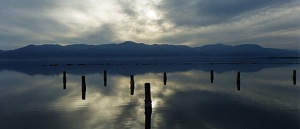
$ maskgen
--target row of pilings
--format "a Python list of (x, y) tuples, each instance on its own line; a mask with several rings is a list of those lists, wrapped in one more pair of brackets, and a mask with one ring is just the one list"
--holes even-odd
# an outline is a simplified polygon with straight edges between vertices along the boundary
[[(134, 75), (130, 75), (130, 85), (131, 93), (129, 94), (134, 95), (135, 83), (134, 79)], [(238, 70), (236, 80), (237, 90), (240, 90), (241, 80), (241, 72), (239, 71)], [(67, 85), (66, 87), (67, 82), (66, 71), (63, 71), (63, 89), (66, 89)], [(103, 78), (104, 86), (107, 86), (107, 70), (104, 70)], [(293, 84), (296, 85), (296, 70), (293, 70), (292, 76)], [(214, 81), (214, 72), (215, 71), (211, 70), (210, 75), (210, 80), (212, 84)], [(163, 73), (163, 81), (164, 85), (167, 85), (167, 73)], [(85, 76), (82, 76), (82, 85), (84, 88), (82, 89), (85, 89), (86, 86), (85, 81)], [(85, 90), (82, 91), (85, 92)]]
[[(134, 75), (130, 75), (130, 85), (131, 93), (129, 94), (134, 95), (135, 84), (134, 79)], [(63, 89), (66, 89), (67, 85), (65, 84), (67, 84), (67, 80), (66, 71), (63, 71)], [(85, 93), (86, 89), (85, 76), (82, 76), (82, 89), (85, 89), (81, 91), (84, 93)], [(107, 86), (107, 70), (104, 70), (103, 80), (104, 84), (104, 86)], [(163, 78), (164, 85), (168, 84), (167, 83), (167, 75), (165, 72)]]
[[(150, 129), (151, 127), (151, 123), (152, 107), (151, 90), (150, 83), (145, 83), (145, 101), (144, 99), (145, 105), (145, 113), (144, 111), (145, 117), (145, 129)], [(82, 84), (82, 100), (85, 100), (86, 96), (86, 85), (85, 76), (81, 76)], [(130, 87), (131, 91), (130, 94), (133, 95), (134, 95), (135, 83), (134, 79), (134, 75), (130, 75)], [(239, 70), (237, 73), (236, 82), (238, 92), (240, 90), (241, 80), (241, 74)], [(63, 71), (63, 89), (66, 89), (67, 78), (66, 75), (66, 71)], [(104, 77), (103, 75), (104, 81), (104, 86), (107, 86), (107, 72), (108, 71), (104, 70)], [(296, 85), (296, 70), (293, 70), (292, 78), (293, 80), (293, 84)], [(210, 73), (210, 78), (212, 84), (214, 81), (214, 72), (212, 69)], [(167, 75), (165, 72), (163, 76), (164, 85), (168, 84), (167, 83)]]
[[(144, 99), (145, 105), (145, 113), (144, 111), (145, 117), (145, 129), (150, 129), (151, 127), (151, 123), (152, 105), (151, 92), (150, 83), (145, 83), (145, 101)], [(85, 76), (81, 76), (82, 84), (82, 100), (85, 100), (86, 96), (86, 81)], [(134, 75), (131, 75), (130, 78), (131, 79), (130, 82), (131, 95), (134, 95), (134, 87), (135, 89), (134, 82)], [(67, 83), (66, 79), (67, 79), (66, 75), (66, 71), (63, 71), (63, 89), (66, 89), (66, 83)], [(105, 69), (104, 74), (104, 86), (107, 86), (107, 73)], [(164, 85), (166, 85), (167, 76), (165, 72), (164, 75)]]

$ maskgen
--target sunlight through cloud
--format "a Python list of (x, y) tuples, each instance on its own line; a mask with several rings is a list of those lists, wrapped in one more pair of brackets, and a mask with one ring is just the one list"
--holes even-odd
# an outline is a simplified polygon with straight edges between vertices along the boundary
[[(282, 1), (278, 0), (270, 1), (249, 1), (251, 0), (229, 2), (213, 0), (210, 1), (204, 0), (197, 1), (163, 0), (106, 0), (98, 1), (94, 0), (78, 1), (70, 1), (66, 0), (56, 1), (30, 1), (4, 1), (1, 3), (0, 16), (2, 17), (0, 21), (1, 36), (0, 46), (5, 47), (24, 46), (28, 44), (56, 43), (63, 42), (70, 44), (78, 44), (82, 43), (93, 44), (97, 44), (118, 43), (129, 40), (149, 44), (160, 44), (165, 43), (179, 45), (201, 46), (206, 44), (225, 43), (233, 45), (247, 43), (252, 43), (264, 46), (295, 48), (299, 43), (299, 38), (296, 36), (299, 29), (299, 18), (296, 12), (299, 12), (299, 6), (298, 2), (294, 0)], [(272, 35), (264, 36), (267, 33), (277, 33)], [(282, 45), (284, 41), (290, 45)], [(294, 30), (290, 31), (292, 27)]]

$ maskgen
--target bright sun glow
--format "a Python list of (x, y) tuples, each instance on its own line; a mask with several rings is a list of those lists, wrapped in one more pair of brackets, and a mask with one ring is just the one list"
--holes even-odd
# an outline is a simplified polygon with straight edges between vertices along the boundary
[(157, 13), (153, 10), (149, 10), (146, 12), (146, 16), (151, 19), (158, 19), (158, 17)]

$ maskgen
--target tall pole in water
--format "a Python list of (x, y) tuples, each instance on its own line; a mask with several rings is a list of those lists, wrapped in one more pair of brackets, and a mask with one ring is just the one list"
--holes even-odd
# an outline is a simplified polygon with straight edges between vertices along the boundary
[(131, 75), (130, 78), (131, 78), (130, 83), (131, 87), (130, 85), (131, 93), (131, 95), (134, 95), (134, 88), (135, 90), (134, 82), (135, 84), (134, 79), (134, 75)]
[(107, 86), (107, 72), (108, 71), (104, 70), (104, 86)]
[(151, 92), (150, 87), (150, 83), (145, 83), (145, 129), (150, 129), (151, 127), (151, 121), (152, 107)]
[(240, 90), (240, 72), (238, 70), (237, 75), (237, 90)]
[(166, 85), (167, 81), (167, 75), (168, 74), (164, 73), (164, 85)]
[(212, 69), (211, 72), (211, 79), (210, 77), (211, 83), (213, 83), (214, 79), (214, 73)]
[(82, 100), (85, 100), (86, 92), (86, 87), (85, 76), (82, 76)]
[(293, 84), (296, 85), (296, 70), (293, 70)]
[(66, 71), (63, 71), (63, 89), (66, 89), (66, 82), (67, 84), (66, 75)]

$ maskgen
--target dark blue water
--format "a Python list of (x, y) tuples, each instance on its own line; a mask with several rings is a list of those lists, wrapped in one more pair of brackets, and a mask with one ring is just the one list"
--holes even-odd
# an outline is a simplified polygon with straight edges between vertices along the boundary
[[(193, 61), (183, 62), (165, 62), (141, 61), (123, 62), (119, 60), (114, 62), (85, 62), (83, 66), (80, 62), (73, 62), (69, 65), (62, 61), (52, 62), (1, 62), (0, 95), (0, 129), (18, 129), (22, 128), (39, 129), (120, 129), (144, 128), (148, 126), (157, 129), (300, 129), (300, 93), (299, 78), (294, 85), (293, 76), (293, 70), (300, 71), (299, 63), (276, 62), (259, 64), (260, 63), (232, 63), (233, 61), (218, 63)], [(145, 108), (145, 83), (151, 83), (151, 110)], [(85, 76), (86, 85), (85, 100), (82, 99), (82, 76)], [(134, 75), (134, 93), (131, 95), (130, 75)], [(107, 70), (107, 86), (104, 86), (104, 70)], [(63, 86), (63, 71), (66, 71), (66, 87)], [(237, 72), (240, 72), (240, 87), (237, 86)], [(166, 85), (164, 85), (164, 72), (167, 76)], [(211, 70), (213, 70), (213, 82), (211, 82)]]

